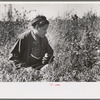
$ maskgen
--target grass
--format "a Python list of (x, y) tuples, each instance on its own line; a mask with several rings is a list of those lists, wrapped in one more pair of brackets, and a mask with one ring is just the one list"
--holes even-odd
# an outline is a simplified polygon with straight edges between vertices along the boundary
[[(4, 22), (2, 22), (1, 27), (2, 25), (1, 32), (5, 28), (5, 29), (4, 33), (0, 33), (1, 34), (2, 34), (0, 38), (2, 39), (1, 43), (0, 54), (0, 81), (3, 82), (45, 82), (43, 81), (50, 82), (95, 82), (100, 81), (100, 51), (99, 53), (100, 45), (100, 35), (99, 37), (100, 29), (100, 18), (94, 13), (90, 11), (91, 12), (86, 13), (82, 18), (76, 17), (74, 16), (76, 15), (71, 15), (67, 16), (63, 19), (60, 18), (50, 19), (50, 25), (49, 27), (47, 36), (50, 44), (54, 50), (54, 55), (55, 57), (53, 62), (45, 69), (41, 71), (38, 71), (30, 67), (28, 68), (21, 68), (17, 70), (16, 71), (16, 67), (12, 61), (8, 61), (8, 59), (9, 51), (12, 46), (16, 40), (17, 35), (21, 32), (22, 32), (27, 28), (25, 27), (20, 27), (24, 23), (20, 24), (13, 22), (13, 26), (14, 30), (9, 34), (11, 35), (5, 35), (6, 32), (9, 32), (7, 27), (11, 27), (11, 23), (5, 25), (9, 25), (5, 27), (4, 26)], [(4, 43), (3, 40), (6, 39)], [(11, 33), (14, 32), (13, 34)]]

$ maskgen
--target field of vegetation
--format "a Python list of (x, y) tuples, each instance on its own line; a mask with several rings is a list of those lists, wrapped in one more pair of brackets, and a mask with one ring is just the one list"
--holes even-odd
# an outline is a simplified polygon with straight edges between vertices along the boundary
[[(12, 61), (8, 61), (9, 53), (9, 52), (11, 48), (15, 42), (18, 35), (19, 34), (23, 32), (29, 28), (29, 24), (31, 21), (26, 19), (25, 16), (21, 17), (19, 16), (15, 21), (11, 20), (11, 16), (9, 16), (7, 21), (3, 20), (4, 21), (0, 21), (0, 82), (95, 82), (100, 81), (100, 18), (96, 14), (91, 11), (86, 13), (82, 16), (84, 17), (80, 18), (75, 14), (66, 13), (66, 16), (62, 19), (59, 15), (57, 18), (53, 19), (49, 19), (50, 23), (50, 24), (47, 35), (49, 42), (51, 45), (54, 51), (54, 55), (55, 57), (53, 62), (44, 70), (40, 72), (31, 67), (27, 68), (21, 68), (17, 70), (16, 71), (16, 67)], [(8, 15), (10, 15), (9, 12)], [(18, 11), (17, 14), (18, 16)]]

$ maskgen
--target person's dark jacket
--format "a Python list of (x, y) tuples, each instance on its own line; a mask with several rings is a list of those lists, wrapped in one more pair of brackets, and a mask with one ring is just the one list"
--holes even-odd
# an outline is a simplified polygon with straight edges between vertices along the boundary
[(10, 60), (14, 60), (19, 62), (17, 63), (19, 63), (23, 62), (24, 63), (28, 66), (39, 63), (41, 63), (42, 58), (44, 57), (45, 53), (48, 53), (49, 59), (53, 56), (53, 51), (51, 47), (48, 42), (47, 38), (46, 37), (42, 38), (37, 37), (33, 32), (29, 30), (29, 31), (23, 33), (19, 35), (17, 40), (15, 44), (12, 48), (10, 53), (13, 55), (8, 59)]

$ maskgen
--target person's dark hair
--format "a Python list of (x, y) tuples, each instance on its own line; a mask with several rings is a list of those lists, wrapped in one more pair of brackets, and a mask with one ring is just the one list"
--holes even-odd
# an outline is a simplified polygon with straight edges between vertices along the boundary
[(44, 26), (45, 24), (49, 24), (49, 22), (46, 18), (46, 17), (42, 15), (37, 15), (39, 16), (36, 16), (33, 20), (31, 25), (34, 27), (37, 25), (40, 27)]

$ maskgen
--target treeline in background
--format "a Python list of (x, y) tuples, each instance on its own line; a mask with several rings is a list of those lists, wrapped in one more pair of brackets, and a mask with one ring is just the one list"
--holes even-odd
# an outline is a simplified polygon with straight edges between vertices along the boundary
[(84, 14), (81, 18), (76, 14), (72, 14), (66, 11), (63, 19), (59, 15), (58, 17), (49, 19), (50, 23), (47, 35), (49, 42), (52, 47), (54, 51), (54, 56), (55, 56), (54, 60), (50, 65), (49, 63), (49, 67), (42, 72), (38, 74), (37, 73), (33, 68), (21, 68), (17, 70), (16, 71), (16, 67), (12, 61), (8, 61), (9, 53), (10, 50), (17, 38), (17, 36), (29, 28), (31, 21), (32, 20), (28, 20), (26, 15), (27, 11), (23, 11), (23, 16), (18, 10), (14, 9), (15, 13), (16, 19), (15, 21), (14, 18), (13, 13), (11, 9), (9, 9), (6, 16), (0, 21), (0, 82), (45, 82), (43, 81), (50, 82), (95, 82), (100, 81), (100, 17), (95, 13), (91, 10), (88, 12), (84, 13)]

